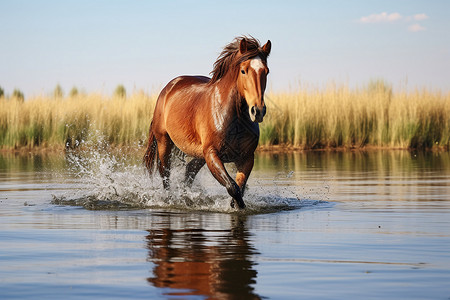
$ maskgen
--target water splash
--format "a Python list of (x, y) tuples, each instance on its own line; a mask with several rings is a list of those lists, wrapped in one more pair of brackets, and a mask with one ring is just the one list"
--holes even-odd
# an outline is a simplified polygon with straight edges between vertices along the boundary
[(203, 167), (190, 189), (183, 184), (185, 161), (174, 156), (172, 166), (171, 187), (168, 191), (164, 189), (159, 174), (148, 175), (140, 161), (131, 159), (129, 155), (105, 151), (103, 145), (92, 147), (92, 145), (85, 150), (69, 153), (67, 157), (69, 174), (76, 178), (76, 187), (58, 195), (53, 195), (53, 203), (59, 205), (69, 205), (82, 206), (88, 209), (122, 209), (155, 208), (220, 212), (229, 213), (243, 213), (248, 214), (263, 213), (294, 209), (318, 204), (322, 201), (301, 199), (292, 189), (275, 185), (261, 184), (257, 181), (251, 182), (244, 198), (247, 207), (244, 211), (239, 211), (230, 207), (231, 197), (227, 194), (226, 190), (215, 181), (207, 169)]

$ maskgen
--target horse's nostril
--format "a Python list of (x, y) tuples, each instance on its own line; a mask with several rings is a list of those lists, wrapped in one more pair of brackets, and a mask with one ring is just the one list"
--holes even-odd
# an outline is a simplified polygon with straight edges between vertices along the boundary
[(255, 106), (252, 106), (251, 109), (251, 113), (252, 115), (256, 115), (256, 110)]

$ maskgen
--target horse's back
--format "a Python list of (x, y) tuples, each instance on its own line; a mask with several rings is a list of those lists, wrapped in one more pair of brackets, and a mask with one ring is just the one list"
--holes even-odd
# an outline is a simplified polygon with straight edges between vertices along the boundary
[(205, 119), (205, 115), (208, 105), (205, 105), (208, 101), (207, 85), (211, 78), (203, 76), (179, 76), (170, 81), (161, 92), (158, 98), (153, 119), (154, 125), (156, 130), (163, 134), (167, 133), (173, 142), (185, 153), (195, 156), (201, 155), (201, 139), (198, 132), (199, 126)]
[[(185, 76), (180, 76), (173, 79), (163, 88), (157, 100), (156, 107), (159, 112), (161, 112), (167, 109), (167, 105), (181, 98), (185, 101), (176, 101), (179, 102), (185, 102), (190, 100), (194, 101), (199, 95), (194, 95), (196, 90), (197, 94), (206, 86), (210, 79), (210, 78), (203, 76), (191, 76), (183, 75)], [(182, 103), (178, 103), (177, 105), (184, 104)]]
[(194, 76), (182, 75), (184, 76), (179, 76), (171, 80), (166, 86), (163, 91), (165, 91), (167, 96), (171, 97), (170, 96), (171, 93), (183, 92), (184, 89), (190, 89), (194, 87), (198, 87), (205, 86), (210, 80), (211, 79), (205, 76)]

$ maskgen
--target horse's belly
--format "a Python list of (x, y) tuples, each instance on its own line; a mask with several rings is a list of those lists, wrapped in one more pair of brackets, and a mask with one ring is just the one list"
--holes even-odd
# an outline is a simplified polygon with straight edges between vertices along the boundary
[(187, 155), (195, 157), (202, 157), (203, 153), (202, 146), (198, 139), (197, 135), (191, 130), (187, 130), (178, 124), (178, 126), (167, 126), (167, 131), (171, 139), (177, 148), (178, 148)]
[(172, 101), (168, 103), (167, 102), (164, 113), (165, 129), (176, 147), (186, 154), (192, 156), (197, 157), (202, 156), (202, 149), (198, 134), (195, 129), (193, 118), (186, 115), (186, 107), (179, 105), (175, 105), (176, 101)]
[(194, 143), (189, 144), (184, 141), (180, 142), (177, 142), (177, 140), (173, 140), (174, 143), (176, 147), (182, 151), (184, 153), (190, 156), (199, 158), (203, 157), (203, 150), (201, 145)]

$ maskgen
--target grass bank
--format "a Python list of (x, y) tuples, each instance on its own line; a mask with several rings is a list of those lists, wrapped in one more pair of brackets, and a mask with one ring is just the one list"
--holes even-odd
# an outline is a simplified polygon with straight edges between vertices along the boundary
[[(347, 86), (329, 85), (323, 88), (299, 88), (297, 92), (265, 94), (268, 113), (261, 127), (260, 146), (286, 145), (300, 149), (350, 148), (378, 147), (385, 148), (443, 148), (448, 150), (450, 145), (450, 95), (424, 89), (409, 92), (403, 91), (394, 93), (387, 83), (375, 81), (362, 88), (351, 89)], [(23, 101), (0, 98), (0, 149), (19, 149), (76, 147), (80, 142), (95, 139), (99, 136), (111, 145), (131, 146), (145, 144), (156, 98), (142, 93), (135, 93), (128, 97), (106, 96), (97, 94), (79, 95), (64, 98), (58, 97), (37, 97)]]
[(97, 94), (81, 95), (67, 98), (39, 97), (24, 101), (8, 100), (0, 99), (0, 148), (6, 149), (35, 148), (75, 148), (82, 142), (94, 139), (100, 136), (111, 145), (129, 145), (143, 143), (146, 138), (153, 111), (156, 98), (142, 93), (136, 93), (127, 98), (117, 97), (109, 97)]
[(330, 85), (323, 89), (306, 88), (292, 93), (268, 94), (266, 98), (269, 113), (262, 126), (260, 144), (266, 146), (280, 144), (290, 145), (302, 149), (346, 148), (362, 148), (366, 147), (385, 148), (443, 148), (448, 149), (450, 144), (450, 94), (445, 95), (437, 91), (432, 91), (425, 89), (409, 92), (405, 91), (394, 93), (388, 85), (381, 81), (375, 81), (362, 88), (351, 89), (346, 86)]

